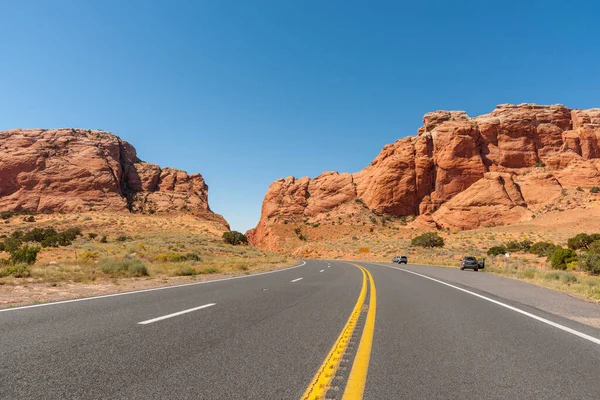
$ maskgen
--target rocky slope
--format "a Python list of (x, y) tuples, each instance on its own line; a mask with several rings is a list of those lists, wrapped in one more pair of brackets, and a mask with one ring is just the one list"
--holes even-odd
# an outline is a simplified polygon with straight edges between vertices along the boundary
[(586, 189), (600, 184), (600, 109), (573, 110), (561, 105), (543, 106), (531, 104), (497, 106), (491, 113), (470, 119), (463, 111), (437, 111), (426, 114), (417, 136), (407, 137), (385, 147), (369, 166), (356, 174), (327, 172), (313, 179), (288, 177), (272, 183), (264, 199), (261, 218), (256, 228), (248, 232), (251, 243), (274, 249), (281, 239), (274, 228), (283, 224), (323, 220), (325, 215), (336, 215), (340, 224), (357, 222), (353, 220), (365, 208), (376, 215), (417, 216), (413, 226), (463, 229), (506, 224), (532, 219), (549, 204), (561, 197), (563, 189), (579, 187)]
[(0, 131), (0, 211), (29, 210), (40, 212), (111, 211), (123, 211), (157, 213), (184, 211), (216, 222), (227, 228), (227, 222), (220, 216), (211, 212), (208, 202), (208, 187), (200, 174), (191, 174), (171, 168), (161, 168), (157, 165), (144, 162), (139, 159), (133, 146), (110, 133), (96, 130), (66, 129), (46, 130), (38, 129)]

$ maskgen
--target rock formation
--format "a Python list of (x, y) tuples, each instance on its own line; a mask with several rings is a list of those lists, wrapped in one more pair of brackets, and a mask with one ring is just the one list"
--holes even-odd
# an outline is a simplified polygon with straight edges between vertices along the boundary
[(66, 129), (46, 130), (38, 129), (0, 131), (0, 210), (30, 210), (39, 212), (110, 211), (123, 211), (157, 213), (176, 211), (188, 212), (228, 225), (221, 216), (211, 212), (208, 202), (208, 187), (200, 174), (188, 174), (184, 171), (159, 166), (141, 161), (137, 156), (133, 146), (110, 133), (96, 130)]
[(248, 232), (251, 242), (264, 246), (272, 233), (271, 227), (284, 221), (298, 221), (331, 211), (352, 200), (361, 201), (373, 212), (397, 216), (418, 216), (417, 223), (448, 229), (468, 229), (491, 225), (502, 225), (530, 219), (536, 211), (560, 196), (563, 188), (600, 186), (600, 109), (572, 110), (562, 105), (543, 106), (531, 104), (497, 106), (491, 113), (473, 118), (461, 111), (437, 111), (426, 114), (417, 136), (407, 137), (385, 147), (367, 168), (355, 174), (327, 172), (313, 179), (288, 177), (272, 183), (263, 202), (261, 218), (256, 228)]

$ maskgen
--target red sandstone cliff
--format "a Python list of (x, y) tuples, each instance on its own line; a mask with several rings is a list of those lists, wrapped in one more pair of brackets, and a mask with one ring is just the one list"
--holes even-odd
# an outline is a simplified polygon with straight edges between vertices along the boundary
[(532, 219), (533, 213), (560, 196), (563, 188), (600, 186), (600, 109), (572, 110), (562, 105), (542, 106), (531, 104), (516, 105), (500, 105), (491, 113), (470, 119), (463, 111), (438, 111), (426, 114), (417, 136), (407, 137), (385, 147), (369, 166), (355, 174), (327, 172), (313, 179), (288, 177), (272, 183), (263, 202), (261, 218), (256, 228), (247, 233), (252, 243), (270, 248), (275, 239), (272, 227), (286, 221), (299, 222), (306, 218), (318, 219), (321, 215), (358, 200), (374, 212), (398, 216), (418, 215), (416, 224), (455, 229), (466, 229), (490, 225), (502, 225)]
[(92, 130), (70, 129), (45, 130), (41, 129), (16, 130), (0, 131), (0, 210), (31, 210), (41, 212), (105, 211), (160, 212), (182, 211), (215, 221), (227, 227), (226, 221), (220, 216), (211, 212), (208, 202), (208, 187), (200, 174), (188, 174), (184, 171), (159, 166), (141, 161), (132, 145), (108, 132)]

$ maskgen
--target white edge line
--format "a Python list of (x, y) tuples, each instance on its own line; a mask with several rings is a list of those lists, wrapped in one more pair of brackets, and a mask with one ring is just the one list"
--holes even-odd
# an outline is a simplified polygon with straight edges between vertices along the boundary
[(296, 282), (301, 280), (304, 278), (300, 277), (302, 278), (298, 278), (291, 281), (289, 282), (293, 282), (291, 283)]
[(191, 312), (202, 309), (210, 307), (216, 305), (216, 303), (210, 303), (205, 305), (189, 309), (174, 313), (159, 317), (144, 321), (140, 322), (138, 322), (138, 324), (143, 325), (149, 324), (155, 322), (170, 318)]
[(249, 278), (262, 275), (285, 271), (297, 268), (305, 265), (307, 261), (302, 261), (301, 264), (283, 269), (258, 273), (249, 275), (226, 278), (177, 285), (131, 291), (81, 298), (46, 303), (23, 306), (0, 309), (0, 313), (5, 312), (33, 308), (63, 304), (67, 303), (91, 300), (103, 298), (113, 297), (134, 294), (154, 291), (178, 288), (189, 286), (219, 282), (244, 278)]
[(479, 294), (459, 287), (434, 278), (408, 270), (396, 267), (380, 264), (375, 264), (377, 265), (390, 268), (395, 269), (419, 276), (436, 282), (453, 288), (472, 295), (516, 312), (534, 319), (549, 325), (587, 340), (596, 344), (600, 345), (600, 339), (594, 337), (557, 323), (520, 309), (498, 301)]

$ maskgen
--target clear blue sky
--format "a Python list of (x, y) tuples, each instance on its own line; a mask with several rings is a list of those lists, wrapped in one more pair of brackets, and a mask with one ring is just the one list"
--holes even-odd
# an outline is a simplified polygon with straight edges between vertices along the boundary
[(227, 218), (233, 229), (246, 230), (258, 222), (263, 195), (272, 181), (284, 176), (313, 176), (328, 170), (355, 172), (367, 165), (385, 144), (416, 133), (424, 113), (438, 109), (464, 109), (472, 116), (491, 111), (497, 103), (562, 103), (574, 108), (600, 107), (600, 7), (596, 1), (409, 1), (303, 1), (299, 0), (131, 1), (2, 0), (0, 4), (0, 129), (36, 127), (75, 127), (110, 130), (135, 145), (142, 160), (203, 174), (210, 187), (209, 205)]

